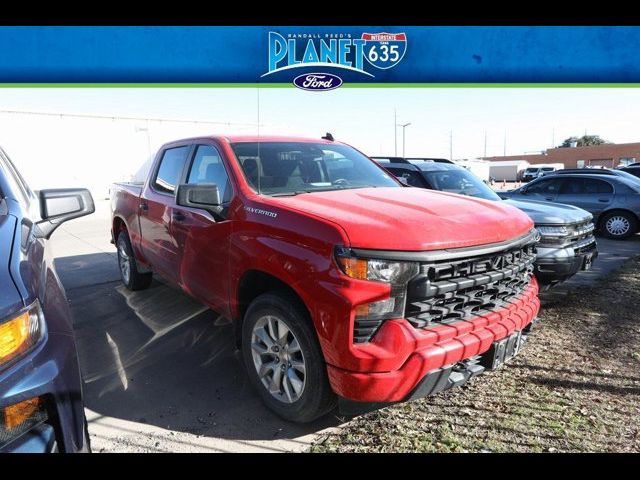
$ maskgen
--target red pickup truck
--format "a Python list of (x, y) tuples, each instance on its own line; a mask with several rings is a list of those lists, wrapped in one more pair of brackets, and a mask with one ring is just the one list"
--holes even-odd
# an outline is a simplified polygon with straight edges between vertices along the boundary
[(134, 291), (150, 286), (152, 272), (233, 321), (248, 374), (267, 406), (286, 419), (303, 422), (313, 420), (333, 409), (338, 402), (347, 407), (384, 404), (418, 398), (461, 384), (485, 369), (496, 368), (518, 352), (539, 310), (538, 286), (532, 272), (538, 234), (527, 214), (498, 202), (406, 187), (369, 158), (348, 145), (328, 139), (214, 136), (180, 140), (161, 147), (144, 185), (115, 184), (112, 194), (112, 230), (123, 283)]

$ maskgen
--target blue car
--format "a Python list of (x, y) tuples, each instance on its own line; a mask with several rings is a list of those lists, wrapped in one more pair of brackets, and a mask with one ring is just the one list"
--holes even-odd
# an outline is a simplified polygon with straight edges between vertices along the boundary
[(90, 452), (90, 446), (82, 399), (82, 383), (70, 312), (64, 290), (55, 271), (48, 240), (55, 229), (65, 221), (92, 213), (95, 206), (90, 193), (83, 189), (42, 190), (36, 195), (28, 186), (4, 152), (0, 148), (0, 452)]

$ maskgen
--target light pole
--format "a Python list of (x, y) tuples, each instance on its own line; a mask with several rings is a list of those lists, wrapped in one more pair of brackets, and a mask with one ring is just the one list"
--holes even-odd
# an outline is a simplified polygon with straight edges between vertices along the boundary
[(397, 120), (397, 112), (395, 108), (394, 110), (394, 156), (397, 156), (397, 125), (398, 127)]
[(403, 142), (402, 147), (402, 155), (404, 158), (405, 154), (405, 128), (410, 125), (411, 125), (410, 121), (409, 123), (403, 124), (396, 124), (396, 126), (398, 126), (402, 127)]

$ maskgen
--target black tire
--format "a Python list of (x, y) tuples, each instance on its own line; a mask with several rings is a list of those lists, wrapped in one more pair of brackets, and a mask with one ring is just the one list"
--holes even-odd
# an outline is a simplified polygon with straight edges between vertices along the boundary
[[(138, 269), (137, 264), (129, 238), (129, 237), (126, 231), (120, 231), (116, 244), (118, 259), (118, 265), (122, 282), (128, 289), (133, 291), (142, 290), (148, 288), (152, 281), (152, 273), (140, 273)], [(128, 258), (129, 264), (128, 277), (126, 274), (122, 265), (123, 257), (121, 250), (124, 250)]]
[[(325, 361), (311, 320), (307, 311), (297, 298), (286, 292), (275, 292), (260, 295), (250, 305), (245, 315), (242, 327), (242, 355), (251, 382), (258, 392), (266, 405), (279, 416), (287, 420), (300, 423), (310, 422), (326, 414), (337, 406), (337, 399), (329, 384)], [(297, 400), (287, 403), (271, 394), (260, 378), (254, 362), (252, 350), (252, 337), (255, 324), (267, 315), (275, 317), (284, 323), (297, 340), (304, 358), (305, 371), (303, 388)]]
[[(638, 231), (638, 220), (636, 216), (630, 212), (620, 211), (613, 211), (604, 215), (600, 221), (600, 230), (605, 237), (613, 239), (625, 239), (630, 237)], [(616, 230), (612, 229), (617, 225), (619, 228)], [(623, 229), (627, 226), (626, 230)]]

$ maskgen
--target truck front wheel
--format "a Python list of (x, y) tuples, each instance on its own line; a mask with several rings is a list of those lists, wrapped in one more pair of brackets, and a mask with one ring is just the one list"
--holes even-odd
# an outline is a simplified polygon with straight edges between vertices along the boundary
[(127, 288), (133, 291), (145, 289), (150, 286), (152, 279), (152, 273), (140, 273), (137, 267), (136, 261), (127, 232), (122, 230), (118, 235), (117, 244), (118, 265), (122, 281)]
[(325, 362), (309, 315), (297, 299), (286, 293), (267, 293), (259, 296), (250, 304), (244, 319), (242, 329), (242, 344), (243, 358), (249, 377), (267, 406), (284, 419), (296, 422), (310, 422), (324, 415), (335, 407), (336, 399), (328, 381)]

